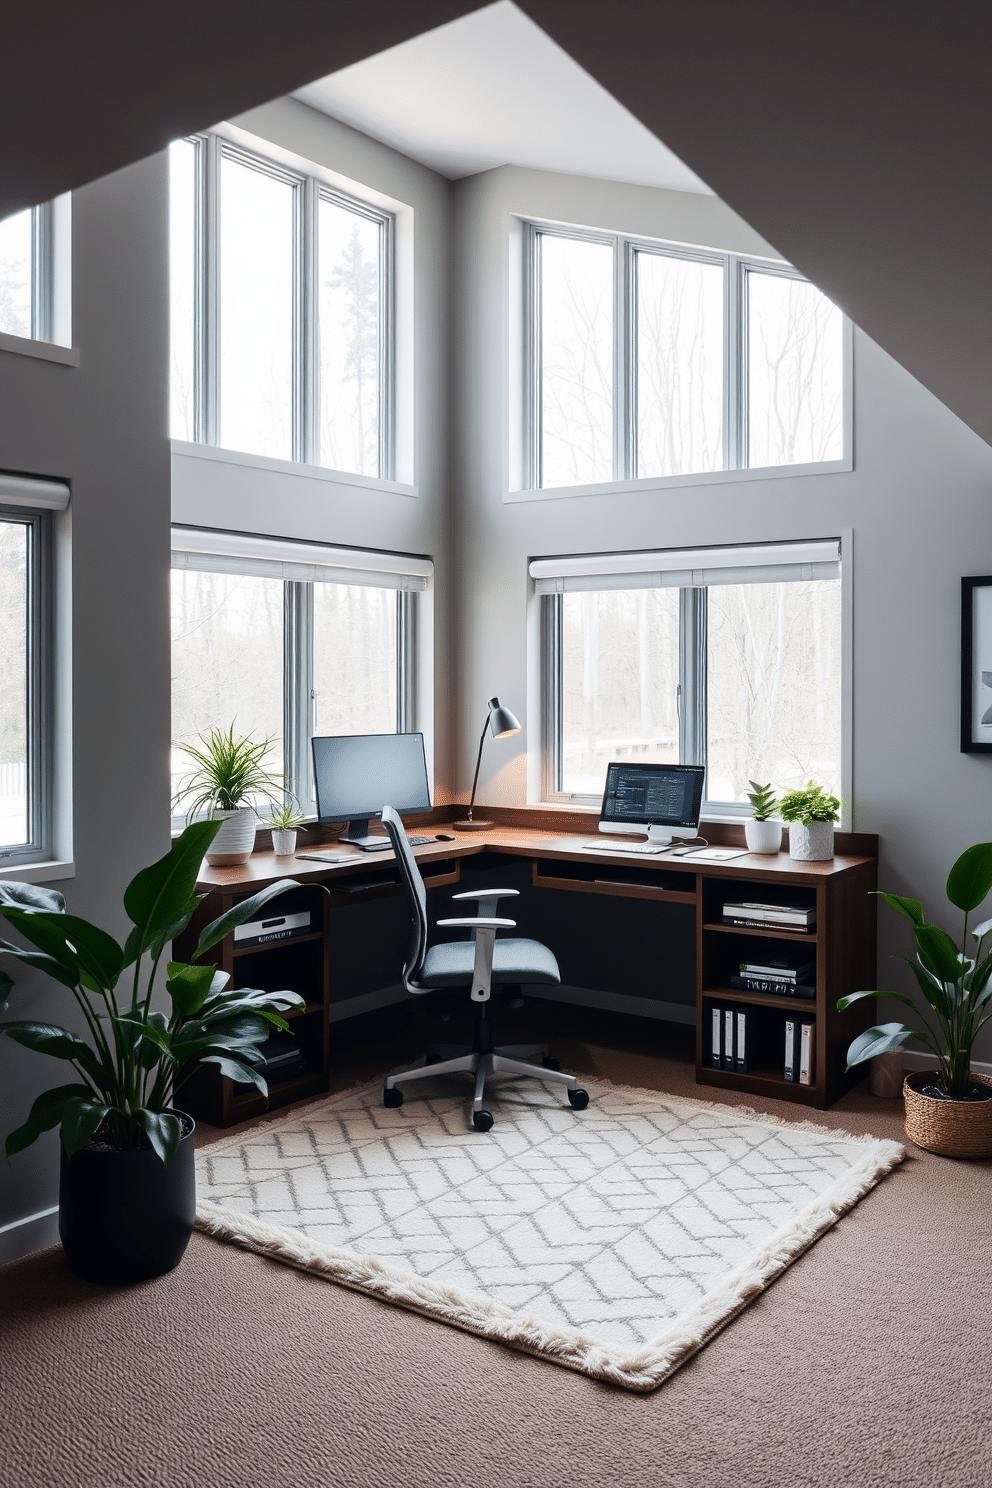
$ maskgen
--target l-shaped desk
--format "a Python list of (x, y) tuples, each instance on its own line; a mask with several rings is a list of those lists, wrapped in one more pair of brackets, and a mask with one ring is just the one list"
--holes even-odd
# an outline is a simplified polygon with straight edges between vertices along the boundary
[[(835, 1011), (838, 997), (875, 985), (877, 837), (839, 833), (838, 855), (828, 862), (797, 862), (783, 852), (773, 856), (747, 854), (719, 862), (615, 852), (588, 852), (578, 844), (596, 838), (595, 819), (578, 830), (573, 816), (525, 813), (535, 826), (514, 824), (512, 812), (487, 812), (504, 818), (491, 829), (414, 849), (428, 889), (455, 892), (465, 873), (508, 878), (533, 889), (513, 904), (520, 932), (544, 940), (562, 962), (564, 1001), (579, 978), (608, 965), (616, 969), (621, 983), (603, 994), (579, 981), (574, 1000), (696, 1023), (696, 1082), (827, 1108), (861, 1074), (845, 1075), (845, 1052), (850, 1040), (873, 1020), (874, 1003), (867, 999), (842, 1014)], [(203, 867), (197, 889), (209, 896), (175, 949), (180, 959), (189, 954), (200, 924), (274, 880), (291, 877), (300, 886), (272, 903), (272, 915), (298, 914), (300, 928), (238, 946), (230, 936), (216, 949), (217, 963), (241, 986), (290, 987), (306, 996), (306, 1006), (291, 1016), (309, 1065), (306, 1073), (271, 1087), (269, 1101), (206, 1067), (187, 1088), (194, 1112), (222, 1126), (315, 1094), (328, 1086), (331, 1022), (407, 996), (397, 987), (410, 925), (392, 851), (366, 853), (310, 838), (291, 859), (258, 850), (243, 867)], [(761, 1019), (798, 1015), (815, 1023), (815, 1073), (809, 1085), (787, 1082), (774, 1059), (746, 1073), (711, 1066), (708, 1033), (714, 1006), (759, 1009)], [(729, 980), (743, 959), (764, 959), (795, 950), (800, 942), (815, 963), (815, 1000), (731, 988)], [(814, 930), (741, 928), (723, 923), (725, 898), (797, 905), (816, 910)], [(438, 812), (406, 822), (411, 835), (447, 830)], [(709, 841), (744, 845), (741, 827), (707, 825)], [(300, 855), (324, 849), (348, 855), (337, 865)], [(379, 991), (354, 991), (370, 974)], [(637, 985), (624, 992), (625, 965)]]

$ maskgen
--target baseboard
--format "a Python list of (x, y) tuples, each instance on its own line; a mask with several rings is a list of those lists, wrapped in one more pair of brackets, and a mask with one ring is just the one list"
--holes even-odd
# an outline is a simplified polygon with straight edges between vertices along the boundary
[(29, 1215), (0, 1227), (0, 1264), (5, 1264), (57, 1242), (59, 1238), (58, 1227), (58, 1205), (51, 1208)]
[[(921, 1069), (931, 1069), (936, 1068), (937, 1062), (933, 1054), (926, 1052), (903, 1051), (903, 1067), (909, 1071)], [(971, 1062), (971, 1068), (975, 1073), (992, 1078), (992, 1062), (973, 1060)]]

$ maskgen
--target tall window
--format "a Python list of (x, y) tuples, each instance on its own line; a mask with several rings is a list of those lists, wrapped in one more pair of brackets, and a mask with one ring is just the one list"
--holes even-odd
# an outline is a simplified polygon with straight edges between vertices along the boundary
[(634, 554), (590, 559), (537, 560), (530, 566), (544, 607), (546, 701), (546, 793), (549, 799), (600, 800), (608, 762), (616, 759), (707, 764), (707, 802), (722, 809), (741, 809), (751, 779), (783, 789), (804, 784), (811, 776), (838, 795), (842, 788), (841, 669), (842, 665), (839, 545), (834, 542), (677, 553)]
[(207, 535), (177, 529), (174, 538), (172, 589), (173, 791), (177, 792), (190, 763), (183, 746), (212, 727), (270, 740), (266, 768), (287, 780), (308, 811), (314, 808), (309, 742), (312, 735), (405, 731), (414, 728), (413, 678), (417, 597), (427, 587), (430, 564), (418, 559), (396, 559), (393, 569), (364, 570), (355, 560), (374, 556), (271, 540)]
[(0, 222), (0, 331), (15, 336), (39, 340), (50, 340), (52, 335), (52, 205), (48, 203), (19, 212)]
[(843, 317), (834, 305), (787, 266), (758, 264), (736, 257), (574, 230), (528, 227), (531, 299), (530, 485), (538, 488), (842, 460), (844, 453), (844, 398)]
[(171, 425), (173, 437), (283, 459), (317, 464), (370, 477), (388, 478), (391, 473), (390, 392), (392, 218), (368, 205), (335, 192), (314, 177), (297, 174), (211, 135), (173, 142), (170, 147)]
[(34, 861), (48, 854), (50, 843), (51, 600), (50, 517), (44, 512), (0, 504), (0, 654), (3, 658), (3, 684), (0, 688), (0, 865)]

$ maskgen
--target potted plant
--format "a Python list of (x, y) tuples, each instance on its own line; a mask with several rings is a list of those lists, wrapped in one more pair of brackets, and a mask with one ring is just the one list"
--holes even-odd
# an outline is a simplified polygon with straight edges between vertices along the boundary
[(305, 817), (295, 797), (287, 793), (281, 806), (273, 810), (268, 820), (268, 825), (271, 830), (273, 851), (276, 856), (291, 856), (295, 853), (297, 832)]
[[(886, 893), (881, 896), (892, 909), (912, 922), (916, 948), (916, 959), (906, 958), (930, 1012), (925, 1016), (909, 996), (893, 992), (860, 991), (838, 1001), (840, 1011), (862, 998), (882, 995), (910, 1006), (923, 1025), (916, 1029), (892, 1022), (868, 1029), (852, 1042), (847, 1053), (848, 1068), (901, 1047), (912, 1037), (926, 1045), (937, 1058), (938, 1069), (912, 1072), (904, 1079), (905, 1132), (916, 1145), (946, 1155), (975, 1158), (992, 1156), (992, 1080), (971, 1070), (972, 1047), (980, 1030), (992, 1015), (992, 954), (983, 955), (984, 942), (992, 929), (992, 917), (969, 929), (969, 914), (983, 903), (992, 888), (992, 843), (980, 843), (966, 850), (950, 868), (945, 895), (964, 915), (960, 949), (943, 929), (927, 922), (919, 900)], [(969, 956), (969, 935), (975, 943), (973, 956)]]
[(281, 1012), (305, 1002), (296, 992), (227, 989), (228, 974), (198, 960), (211, 948), (273, 898), (297, 884), (285, 879), (242, 901), (203, 929), (191, 963), (168, 962), (165, 968), (169, 1013), (152, 1007), (157, 972), (167, 944), (187, 926), (202, 896), (194, 892), (202, 858), (221, 824), (203, 821), (187, 827), (164, 857), (138, 874), (124, 892), (124, 908), (133, 926), (124, 945), (89, 921), (67, 914), (61, 893), (26, 883), (0, 882), (0, 913), (29, 942), (29, 949), (0, 940), (0, 951), (45, 972), (71, 991), (86, 1023), (87, 1038), (58, 1025), (21, 1020), (0, 1022), (0, 1032), (23, 1046), (69, 1063), (73, 1079), (38, 1096), (25, 1122), (6, 1138), (7, 1157), (29, 1146), (42, 1132), (61, 1125), (60, 1236), (72, 1270), (90, 1280), (119, 1282), (146, 1278), (173, 1269), (185, 1251), (196, 1214), (192, 1119), (174, 1107), (178, 1092), (200, 1062), (212, 1062), (233, 1079), (253, 1084), (266, 1095), (268, 1086), (250, 1063), (273, 1028), (289, 1031)]
[(243, 864), (251, 855), (258, 823), (255, 805), (259, 798), (273, 802), (282, 797), (284, 781), (265, 768), (264, 761), (272, 745), (271, 737), (256, 742), (249, 736), (235, 736), (233, 723), (228, 730), (210, 729), (200, 736), (200, 745), (186, 744), (181, 746), (196, 765), (176, 798), (177, 803), (187, 802), (187, 822), (205, 810), (211, 820), (221, 819), (224, 823), (206, 855), (209, 863), (219, 865)]
[(805, 861), (824, 861), (833, 858), (834, 823), (839, 819), (840, 801), (811, 779), (805, 787), (786, 791), (779, 803), (779, 812), (784, 821), (790, 823), (790, 855), (793, 859)]
[(752, 808), (752, 816), (745, 819), (745, 838), (749, 852), (761, 854), (777, 854), (781, 847), (782, 823), (772, 818), (778, 804), (771, 784), (761, 785), (751, 779), (747, 799)]

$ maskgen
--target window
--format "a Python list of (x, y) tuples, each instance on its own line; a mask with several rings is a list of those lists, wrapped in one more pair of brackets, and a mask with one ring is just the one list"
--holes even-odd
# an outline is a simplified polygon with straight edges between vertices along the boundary
[(285, 776), (307, 810), (314, 810), (310, 735), (407, 731), (416, 727), (414, 688), (417, 600), (428, 585), (432, 566), (424, 560), (354, 552), (291, 542), (176, 529), (173, 539), (172, 628), (173, 790), (175, 794), (190, 765), (182, 746), (213, 726), (272, 740), (266, 768)]
[(803, 784), (812, 777), (840, 796), (843, 784), (841, 685), (843, 649), (839, 543), (829, 542), (534, 561), (530, 567), (543, 608), (545, 695), (545, 795), (548, 800), (600, 801), (608, 762), (615, 759), (707, 764), (707, 805), (732, 814), (742, 812), (749, 781), (770, 782), (779, 790)]
[(212, 135), (173, 142), (170, 149), (171, 431), (175, 439), (211, 444), (278, 459), (317, 464), (373, 478), (389, 479), (392, 465), (390, 419), (391, 356), (389, 336), (393, 223), (390, 215), (332, 190), (314, 177), (297, 174)]
[(15, 214), (0, 222), (0, 332), (24, 338), (47, 341), (52, 339), (52, 203), (47, 203)]
[(841, 461), (845, 452), (843, 320), (840, 310), (787, 266), (752, 262), (738, 257), (574, 230), (528, 226), (530, 306), (529, 484), (533, 489)]
[(4, 661), (4, 681), (0, 693), (0, 867), (10, 868), (51, 857), (52, 836), (53, 591), (52, 512), (68, 506), (68, 488), (58, 483), (0, 475), (0, 653)]

